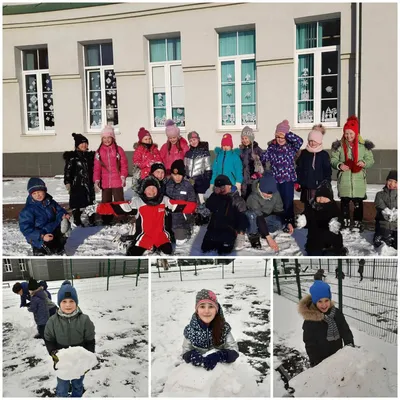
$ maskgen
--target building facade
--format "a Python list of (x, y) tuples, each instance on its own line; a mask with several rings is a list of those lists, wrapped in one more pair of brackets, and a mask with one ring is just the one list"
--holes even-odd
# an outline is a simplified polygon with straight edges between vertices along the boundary
[(381, 183), (391, 168), (397, 167), (397, 4), (363, 3), (194, 3), (190, 4), (174, 3), (119, 3), (70, 8), (66, 3), (54, 9), (43, 4), (3, 7), (3, 130), (4, 176), (52, 176), (63, 173), (62, 153), (73, 148), (72, 131), (88, 135), (91, 150), (99, 146), (101, 128), (107, 123), (115, 126), (118, 144), (126, 150), (130, 160), (139, 129), (142, 125), (151, 131), (154, 142), (162, 145), (166, 140), (163, 126), (166, 118), (174, 118), (184, 137), (193, 129), (214, 148), (220, 144), (223, 133), (232, 132), (235, 147), (239, 145), (241, 129), (246, 125), (254, 127), (257, 141), (264, 150), (273, 136), (278, 122), (288, 118), (293, 131), (305, 139), (313, 124), (322, 123), (327, 129), (323, 145), (328, 150), (333, 141), (341, 137), (344, 123), (349, 115), (359, 115), (361, 135), (375, 143), (375, 166), (368, 173), (369, 183)]

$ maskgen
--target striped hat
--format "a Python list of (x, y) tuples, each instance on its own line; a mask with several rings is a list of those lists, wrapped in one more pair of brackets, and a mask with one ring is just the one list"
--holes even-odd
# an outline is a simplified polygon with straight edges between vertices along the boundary
[(27, 185), (27, 189), (30, 196), (33, 192), (38, 191), (43, 191), (47, 192), (47, 188), (43, 180), (39, 178), (30, 178)]

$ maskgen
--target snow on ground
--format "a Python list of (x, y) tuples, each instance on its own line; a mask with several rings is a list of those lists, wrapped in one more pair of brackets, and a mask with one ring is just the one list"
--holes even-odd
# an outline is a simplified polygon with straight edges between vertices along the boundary
[[(152, 396), (163, 396), (198, 397), (207, 392), (212, 397), (226, 396), (231, 397), (268, 397), (270, 392), (269, 376), (270, 360), (270, 327), (269, 322), (270, 300), (270, 283), (269, 272), (265, 278), (265, 259), (235, 259), (235, 275), (231, 272), (232, 265), (225, 266), (226, 271), (222, 280), (221, 266), (205, 265), (200, 268), (196, 277), (193, 273), (193, 267), (182, 267), (182, 283), (178, 267), (171, 267), (172, 272), (164, 273), (159, 278), (157, 269), (153, 266), (152, 288)], [(181, 358), (184, 328), (189, 323), (194, 310), (196, 293), (203, 288), (214, 290), (223, 309), (226, 320), (232, 326), (232, 333), (239, 346), (240, 356), (233, 369), (230, 365), (217, 366), (214, 371), (200, 371), (198, 367), (187, 365)], [(224, 375), (227, 368), (231, 377), (230, 386), (225, 388), (226, 380), (214, 380), (215, 376)], [(241, 371), (249, 376), (246, 386), (239, 376)]]
[[(298, 390), (293, 394), (297, 398), (297, 394), (307, 397), (335, 397), (336, 395), (344, 397), (397, 397), (397, 346), (386, 342), (377, 337), (373, 337), (355, 328), (351, 319), (346, 318), (353, 333), (355, 344), (361, 347), (354, 350), (365, 353), (363, 363), (364, 369), (359, 369), (357, 365), (350, 363), (349, 358), (355, 359), (354, 352), (351, 356), (344, 351), (344, 355), (338, 355), (340, 362), (335, 359), (324, 368), (321, 364), (321, 370), (314, 368), (309, 371), (309, 364), (303, 341), (303, 333), (302, 329), (303, 319), (298, 313), (296, 303), (274, 293), (274, 308), (273, 312), (274, 324), (273, 338), (274, 346), (274, 371), (273, 375), (274, 385), (274, 397), (288, 397), (288, 392), (284, 387), (284, 383), (276, 369), (279, 365), (283, 366), (290, 378), (297, 376), (303, 372), (308, 371), (304, 377), (300, 375), (298, 379), (289, 381), (290, 386), (294, 383), (293, 387)], [(382, 376), (388, 384), (377, 394), (375, 390), (380, 387)], [(362, 394), (357, 386), (361, 380), (363, 383)], [(334, 368), (342, 373), (340, 377), (334, 373)], [(341, 387), (340, 394), (332, 391)], [(304, 380), (308, 380), (308, 384), (304, 387)], [(354, 381), (348, 386), (349, 379)], [(382, 365), (387, 369), (382, 372)], [(368, 361), (376, 359), (376, 363)], [(344, 375), (346, 380), (341, 381)]]
[[(141, 278), (136, 288), (134, 278), (110, 277), (110, 290), (106, 292), (106, 278), (97, 278), (74, 280), (74, 286), (78, 291), (79, 306), (84, 313), (88, 315), (95, 325), (96, 337), (96, 353), (99, 364), (86, 374), (84, 382), (85, 392), (83, 397), (146, 397), (148, 393), (148, 286), (146, 277)], [(33, 316), (26, 308), (19, 308), (20, 300), (11, 290), (14, 282), (10, 282), (10, 288), (3, 288), (3, 397), (55, 397), (56, 378), (52, 360), (47, 351), (43, 341), (39, 339), (32, 339), (36, 332)], [(49, 289), (54, 301), (62, 281), (48, 281)]]

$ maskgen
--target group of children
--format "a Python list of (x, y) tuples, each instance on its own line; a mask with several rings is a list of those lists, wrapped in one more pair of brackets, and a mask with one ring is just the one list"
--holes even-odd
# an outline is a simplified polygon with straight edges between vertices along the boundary
[[(172, 254), (172, 242), (179, 246), (190, 238), (194, 223), (209, 223), (202, 245), (203, 252), (215, 250), (222, 255), (243, 248), (246, 232), (252, 247), (261, 248), (260, 237), (264, 238), (273, 250), (279, 251), (278, 245), (270, 234), (279, 229), (292, 234), (295, 226), (294, 209), (294, 190), (301, 191), (300, 199), (304, 204), (304, 212), (297, 224), (299, 228), (308, 226), (308, 237), (306, 247), (308, 255), (346, 254), (340, 229), (363, 230), (363, 202), (366, 197), (366, 170), (374, 164), (372, 149), (374, 145), (360, 137), (358, 119), (352, 115), (345, 123), (341, 140), (333, 143), (331, 157), (323, 148), (324, 126), (316, 125), (308, 135), (306, 149), (299, 151), (304, 141), (291, 131), (287, 119), (277, 125), (274, 138), (264, 152), (256, 142), (254, 131), (247, 125), (242, 131), (240, 148), (234, 148), (232, 137), (228, 132), (222, 136), (221, 147), (215, 148), (215, 158), (212, 164), (208, 143), (201, 141), (198, 133), (192, 130), (188, 135), (189, 144), (180, 134), (180, 130), (171, 119), (166, 122), (167, 141), (159, 151), (148, 130), (140, 127), (133, 157), (133, 193), (128, 214), (137, 215), (134, 233), (124, 239), (131, 241), (126, 254), (139, 255), (155, 247), (167, 254)], [(117, 213), (114, 208), (129, 202), (124, 199), (124, 188), (127, 184), (128, 164), (124, 150), (117, 145), (113, 128), (107, 125), (101, 133), (101, 143), (96, 152), (88, 152), (88, 140), (83, 135), (73, 134), (76, 150), (64, 153), (65, 163), (64, 182), (69, 193), (73, 219), (76, 225), (94, 224), (95, 215), (84, 211), (94, 202), (94, 192), (102, 192), (102, 204), (113, 204), (116, 207), (99, 207), (95, 210), (100, 215), (104, 224), (110, 224)], [(47, 194), (44, 181), (33, 177), (28, 183), (29, 194), (26, 206), (20, 215), (21, 230), (32, 247), (35, 255), (62, 252), (64, 241), (59, 229), (61, 221), (70, 216)], [(385, 243), (397, 248), (397, 171), (390, 171), (384, 190), (378, 193), (375, 203), (377, 208), (375, 246)], [(331, 186), (332, 168), (338, 171), (337, 181), (338, 195), (341, 201), (341, 210), (336, 206)], [(350, 202), (354, 205), (353, 224), (350, 217)]]

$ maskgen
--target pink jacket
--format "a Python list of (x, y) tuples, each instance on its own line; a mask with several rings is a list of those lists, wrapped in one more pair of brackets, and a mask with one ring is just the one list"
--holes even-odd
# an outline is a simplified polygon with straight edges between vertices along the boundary
[(153, 144), (150, 149), (138, 143), (135, 143), (134, 146), (133, 160), (133, 164), (139, 167), (141, 171), (140, 179), (143, 179), (149, 175), (151, 169), (151, 165), (157, 162), (162, 162), (160, 152), (157, 145)]
[(128, 163), (126, 155), (122, 148), (114, 144), (110, 146), (101, 145), (100, 149), (95, 153), (94, 170), (93, 178), (94, 182), (99, 181), (102, 189), (111, 188), (119, 188), (123, 186), (121, 177), (127, 178), (128, 174)]
[(174, 161), (179, 159), (184, 160), (185, 153), (189, 150), (189, 147), (187, 142), (182, 136), (179, 140), (181, 148), (181, 151), (178, 151), (178, 149), (176, 145), (172, 145), (170, 152), (168, 154), (168, 142), (164, 144), (161, 148), (160, 152), (162, 161), (167, 171), (167, 175), (170, 175), (170, 172), (171, 166)]

